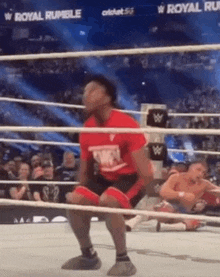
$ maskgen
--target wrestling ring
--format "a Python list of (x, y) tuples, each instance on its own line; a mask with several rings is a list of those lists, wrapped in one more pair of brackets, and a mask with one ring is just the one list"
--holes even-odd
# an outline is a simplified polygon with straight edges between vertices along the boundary
[[(68, 258), (80, 255), (78, 244), (67, 222), (59, 223), (8, 224), (0, 226), (1, 236), (0, 240), (1, 256), (0, 270), (1, 276), (14, 277), (50, 277), (90, 276), (94, 274), (98, 276), (105, 276), (109, 267), (114, 261), (114, 248), (104, 222), (94, 221), (92, 225), (91, 235), (95, 248), (98, 252), (103, 264), (102, 268), (96, 272), (82, 271), (69, 271), (61, 270), (61, 266)], [(157, 233), (155, 227), (155, 220), (143, 222), (137, 230), (127, 234), (127, 241), (128, 253), (138, 270), (135, 276), (142, 277), (148, 276), (155, 277), (161, 276), (166, 277), (189, 277), (193, 276), (200, 277), (205, 277), (209, 276), (218, 277), (220, 272), (220, 256), (219, 252), (220, 244), (220, 228), (206, 225), (195, 232), (165, 232)], [(149, 127), (135, 130), (127, 128), (92, 128), (70, 127), (0, 126), (0, 132), (43, 132), (78, 133), (82, 132), (123, 133), (138, 133), (180, 135), (220, 135), (220, 130), (212, 129), (169, 129)], [(198, 219), (204, 222), (220, 223), (220, 217), (213, 216), (161, 213), (145, 210), (110, 209), (110, 208), (29, 201), (0, 199), (0, 206), (12, 205), (16, 207), (26, 207), (51, 209), (93, 211), (103, 213), (118, 213), (130, 215), (139, 215), (168, 218), (189, 219)], [(204, 45), (200, 46), (166, 47), (157, 48), (98, 51), (67, 53), (38, 54), (32, 55), (1, 56), (0, 61), (54, 58), (65, 58), (97, 56), (164, 53), (194, 51), (219, 50), (220, 45)], [(44, 105), (59, 106), (65, 108), (76, 108), (83, 109), (83, 106), (0, 97), (0, 101), (17, 102), (36, 105)], [(78, 144), (52, 141), (40, 141), (8, 139), (4, 138), (0, 141), (6, 143), (19, 143), (78, 146)], [(220, 152), (196, 150), (200, 154), (219, 155)], [(190, 116), (220, 116), (217, 114), (186, 114)], [(168, 149), (168, 151), (179, 152), (188, 152), (184, 149)], [(171, 114), (168, 116), (187, 116), (183, 114)], [(143, 112), (129, 111), (124, 112), (144, 114)], [(69, 182), (71, 186), (77, 182)]]

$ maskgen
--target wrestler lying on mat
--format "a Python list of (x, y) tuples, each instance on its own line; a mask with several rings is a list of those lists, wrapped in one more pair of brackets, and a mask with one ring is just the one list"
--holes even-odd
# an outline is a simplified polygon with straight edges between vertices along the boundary
[[(189, 167), (187, 172), (180, 173), (171, 175), (165, 183), (161, 187), (159, 193), (163, 200), (160, 204), (154, 206), (154, 210), (156, 211), (176, 213), (190, 213), (195, 211), (197, 212), (203, 209), (205, 204), (202, 198), (203, 194), (207, 192), (216, 196), (220, 196), (220, 188), (207, 180), (203, 178), (205, 178), (208, 168), (208, 166), (205, 161), (196, 161), (191, 163)], [(202, 225), (202, 222), (197, 220), (187, 219), (183, 220), (159, 218), (157, 226), (157, 231), (168, 230), (186, 230), (191, 231), (195, 230)]]

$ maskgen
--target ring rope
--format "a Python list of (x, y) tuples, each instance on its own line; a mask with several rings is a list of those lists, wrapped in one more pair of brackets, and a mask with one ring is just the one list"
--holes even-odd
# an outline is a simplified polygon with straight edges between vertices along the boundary
[(49, 53), (33, 54), (11, 55), (4, 55), (0, 56), (0, 61), (19, 60), (32, 60), (47, 59), (70, 58), (88, 57), (101, 56), (114, 56), (119, 55), (150, 54), (168, 53), (189, 52), (215, 50), (220, 50), (220, 44), (205, 44), (203, 45), (190, 45), (180, 46), (158, 47), (141, 48), (127, 49), (106, 50), (86, 51), (71, 52)]
[(178, 214), (162, 212), (147, 211), (132, 209), (109, 208), (105, 207), (89, 206), (80, 205), (66, 204), (56, 203), (37, 201), (14, 200), (2, 199), (0, 199), (0, 205), (5, 205), (26, 206), (40, 208), (52, 208), (56, 209), (77, 210), (93, 212), (110, 213), (118, 214), (135, 215), (140, 215), (154, 217), (166, 218), (183, 219), (195, 219), (200, 220), (206, 222), (216, 222), (220, 223), (220, 218), (218, 217), (198, 215)]
[(200, 154), (215, 155), (220, 155), (220, 152), (216, 151), (207, 151), (201, 150), (185, 149), (167, 149), (167, 151), (172, 152), (187, 153), (192, 152), (193, 154), (195, 153)]
[[(55, 141), (39, 141), (15, 139), (1, 139), (0, 137), (0, 142), (18, 143), (36, 144), (45, 145), (55, 145), (71, 146), (80, 147), (80, 144), (78, 143), (57, 142)], [(191, 152), (201, 154), (216, 155), (220, 155), (220, 152), (216, 151), (195, 150), (191, 149), (167, 149), (167, 151), (172, 152), (188, 153)]]
[(115, 134), (122, 133), (126, 134), (127, 133), (131, 134), (150, 133), (163, 134), (184, 135), (220, 135), (220, 130), (216, 129), (191, 129), (165, 128), (152, 127), (142, 128), (115, 128), (81, 127), (46, 127), (26, 126), (0, 126), (0, 132), (10, 132), (8, 131), (17, 132), (49, 132), (72, 133), (111, 133)]
[(14, 139), (4, 139), (0, 138), (0, 142), (22, 143), (32, 144), (45, 145), (54, 145), (71, 146), (79, 146), (79, 143), (60, 142), (52, 141), (41, 141), (35, 140), (37, 141), (30, 140)]
[(28, 181), (24, 180), (0, 180), (0, 184), (24, 184), (24, 183), (33, 185), (35, 184), (44, 185), (53, 184), (64, 185), (62, 184), (67, 185), (75, 185), (79, 184), (79, 182), (65, 181), (36, 181), (26, 180)]
[[(36, 105), (53, 106), (69, 108), (74, 108), (85, 109), (85, 106), (83, 105), (70, 104), (54, 102), (42, 101), (29, 100), (25, 99), (21, 99), (5, 97), (0, 97), (0, 101), (5, 102), (12, 102), (23, 103)], [(137, 114), (147, 114), (147, 112), (138, 111), (130, 110), (121, 110), (126, 113)]]
[(14, 102), (30, 104), (36, 105), (53, 106), (63, 107), (70, 108), (76, 108), (83, 109), (86, 107), (82, 105), (68, 104), (55, 102), (41, 101), (34, 100), (20, 99), (5, 97), (0, 97), (0, 101), (10, 102)]
[(178, 117), (176, 116), (183, 117), (194, 117), (192, 116), (199, 117), (219, 117), (220, 115), (220, 114), (216, 113), (170, 113), (167, 115), (174, 117)]
[[(36, 105), (53, 106), (69, 108), (74, 108), (85, 109), (85, 106), (83, 105), (79, 105), (62, 103), (43, 101), (37, 101), (33, 100), (21, 99), (5, 97), (0, 97), (0, 101), (4, 102), (14, 102), (30, 104)], [(192, 116), (199, 117), (220, 117), (220, 114), (216, 113), (169, 113), (168, 115), (172, 117), (178, 117), (176, 116), (183, 117), (194, 117)], [(133, 114), (148, 114), (148, 112), (139, 111), (129, 110), (122, 110), (123, 112)]]

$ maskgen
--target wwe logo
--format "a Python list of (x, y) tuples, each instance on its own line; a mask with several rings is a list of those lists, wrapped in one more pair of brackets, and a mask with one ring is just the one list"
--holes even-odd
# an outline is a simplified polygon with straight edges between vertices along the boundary
[(165, 12), (165, 6), (163, 5), (159, 6), (158, 7), (158, 13), (161, 14)]
[(156, 113), (158, 114), (153, 114), (154, 121), (157, 123), (161, 123), (163, 118), (163, 114), (162, 114)]
[(163, 146), (157, 146), (159, 145), (155, 146), (152, 146), (154, 154), (155, 155), (159, 155), (157, 156), (161, 155), (163, 148)]
[(4, 13), (4, 16), (6, 21), (10, 21), (12, 19), (12, 15), (14, 14), (10, 13)]

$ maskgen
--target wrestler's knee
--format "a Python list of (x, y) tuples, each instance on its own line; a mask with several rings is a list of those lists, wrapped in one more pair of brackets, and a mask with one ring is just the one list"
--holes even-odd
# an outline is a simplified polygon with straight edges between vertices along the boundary
[[(174, 213), (175, 211), (175, 210), (172, 205), (168, 202), (164, 200), (163, 201), (153, 207), (154, 211), (161, 212)], [(174, 223), (173, 220), (174, 219), (160, 217), (156, 219), (158, 220), (158, 221), (162, 223)]]
[(82, 186), (78, 186), (73, 192), (69, 193), (66, 195), (66, 199), (67, 203), (71, 204), (88, 205), (98, 205), (99, 201), (99, 196), (87, 188)]
[(113, 187), (110, 187), (101, 195), (99, 205), (102, 206), (108, 207), (123, 208), (129, 208), (131, 207), (130, 202), (127, 196), (121, 191)]
[(104, 193), (100, 196), (99, 204), (100, 206), (105, 207), (120, 208), (120, 204), (118, 203), (117, 199), (114, 198), (114, 197), (107, 195)]

